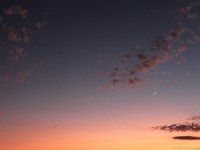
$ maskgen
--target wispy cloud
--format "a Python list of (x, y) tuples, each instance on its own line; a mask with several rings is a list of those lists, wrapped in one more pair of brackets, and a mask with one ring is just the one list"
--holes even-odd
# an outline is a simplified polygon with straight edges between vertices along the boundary
[[(136, 60), (137, 58), (140, 62), (132, 66), (127, 66), (124, 68), (120, 68), (119, 66), (115, 67), (114, 68), (110, 73), (109, 75), (111, 78), (110, 84), (114, 85), (123, 83), (128, 84), (132, 84), (132, 85), (140, 83), (144, 83), (145, 81), (140, 78), (140, 74), (145, 74), (156, 68), (163, 63), (167, 62), (175, 53), (174, 51), (174, 54), (171, 52), (172, 46), (175, 42), (179, 40), (182, 35), (186, 32), (185, 28), (182, 28), (171, 31), (170, 31), (166, 34), (160, 35), (154, 40), (150, 49), (151, 55), (148, 55), (149, 52), (142, 52), (144, 53), (139, 52), (136, 55)], [(129, 61), (130, 59), (135, 58), (134, 55), (129, 54), (125, 54), (123, 60)], [(178, 55), (185, 51), (187, 49), (185, 47), (181, 47), (177, 49), (176, 54), (177, 55)]]
[[(185, 6), (180, 8), (175, 15), (179, 16), (175, 23), (175, 26), (169, 28), (167, 32), (161, 34), (154, 38), (150, 44), (149, 48), (145, 50), (140, 47), (134, 47), (134, 52), (125, 54), (122, 58), (122, 64), (115, 67), (109, 71), (108, 75), (110, 79), (109, 84), (114, 86), (118, 85), (125, 84), (132, 86), (143, 83), (148, 83), (143, 79), (144, 75), (150, 72), (165, 63), (169, 61), (174, 61), (176, 65), (181, 65), (187, 62), (185, 58), (181, 57), (183, 53), (189, 50), (188, 49), (189, 44), (198, 44), (200, 40), (200, 35), (198, 35), (196, 31), (197, 29), (190, 25), (190, 22), (195, 21), (199, 22), (200, 20), (198, 10), (200, 3), (198, 2), (190, 2)], [(167, 69), (165, 72), (169, 72)]]

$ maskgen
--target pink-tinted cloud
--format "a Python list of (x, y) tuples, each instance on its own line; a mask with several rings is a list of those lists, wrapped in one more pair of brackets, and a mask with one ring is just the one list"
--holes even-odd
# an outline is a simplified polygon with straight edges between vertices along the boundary
[(14, 61), (15, 62), (20, 62), (23, 58), (27, 56), (25, 52), (24, 48), (16, 46), (15, 44), (13, 47), (12, 45), (9, 49), (9, 59)]
[[(47, 21), (41, 22), (38, 23), (38, 27), (35, 26), (35, 28), (30, 28), (29, 21), (30, 23), (31, 18), (28, 18), (28, 10), (19, 5), (11, 5), (10, 7), (4, 8), (1, 12), (4, 14), (0, 14), (0, 28), (1, 38), (0, 53), (1, 59), (0, 68), (4, 69), (1, 69), (0, 80), (5, 86), (9, 85), (12, 83), (24, 83), (25, 80), (30, 76), (33, 69), (36, 69), (35, 65), (27, 64), (28, 54), (27, 49), (28, 45), (31, 41), (33, 33), (39, 28), (43, 28), (47, 23)], [(33, 25), (37, 24), (33, 22)], [(18, 24), (15, 23), (17, 20)], [(9, 19), (9, 22), (6, 21)]]
[(182, 47), (178, 47), (177, 52), (180, 54), (186, 51), (187, 49), (187, 47), (183, 46)]
[(193, 2), (191, 1), (187, 6), (180, 8), (179, 13), (183, 16), (190, 20), (195, 20), (199, 19), (199, 14), (198, 13), (194, 11), (194, 7), (195, 8), (200, 5), (200, 3), (198, 1), (194, 2), (193, 0)]
[(163, 53), (165, 54), (159, 55), (161, 56), (156, 55), (146, 60), (145, 60), (139, 64), (136, 64), (134, 68), (135, 68), (136, 73), (141, 72), (145, 73), (150, 71), (155, 68), (160, 64), (167, 61), (170, 57), (170, 53), (166, 52)]
[(159, 55), (155, 55), (149, 58), (146, 57), (148, 56), (141, 54), (140, 53), (140, 58), (138, 59), (143, 60), (138, 64), (133, 65), (135, 66), (123, 68), (123, 70), (118, 67), (115, 67), (111, 73), (108, 75), (112, 78), (110, 82), (112, 85), (121, 84), (127, 84), (132, 85), (140, 83), (144, 83), (144, 81), (137, 76), (142, 73), (147, 73), (154, 69), (155, 68), (162, 63), (166, 62), (170, 57), (170, 53), (168, 52), (163, 52), (163, 54)]
[(21, 41), (21, 37), (15, 32), (11, 31), (8, 33), (8, 39), (14, 42), (20, 42)]
[[(179, 16), (180, 20), (176, 20), (177, 21), (175, 26), (170, 28), (167, 32), (159, 35), (152, 41), (150, 47), (146, 50), (141, 50), (140, 47), (134, 49), (134, 53), (128, 53), (124, 55), (122, 59), (123, 65), (119, 65), (119, 67), (112, 69), (108, 75), (110, 78), (109, 84), (110, 83), (113, 85), (125, 84), (132, 85), (143, 83), (149, 83), (143, 79), (144, 75), (149, 73), (168, 61), (174, 61), (177, 65), (181, 65), (187, 62), (182, 54), (188, 51), (188, 44), (195, 44), (200, 42), (200, 38), (195, 31), (198, 30), (191, 27), (190, 21), (196, 21), (195, 19), (199, 18), (199, 14), (196, 10), (196, 7), (200, 5), (200, 1), (198, 4), (197, 2), (191, 3), (189, 2), (188, 6), (180, 8), (177, 15)], [(183, 19), (184, 17), (184, 21), (182, 19)]]
[(5, 14), (8, 15), (18, 15), (22, 17), (22, 18), (26, 18), (28, 14), (28, 11), (20, 6), (18, 5), (13, 5), (8, 8), (5, 8), (4, 11)]
[(17, 75), (17, 82), (20, 83), (24, 83), (27, 78), (30, 77), (31, 73), (30, 71), (22, 71), (21, 73), (20, 71)]

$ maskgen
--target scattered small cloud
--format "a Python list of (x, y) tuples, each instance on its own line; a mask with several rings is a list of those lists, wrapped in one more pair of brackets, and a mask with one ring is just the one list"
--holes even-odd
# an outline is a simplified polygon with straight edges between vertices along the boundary
[(28, 14), (28, 10), (27, 10), (23, 8), (21, 7), (23, 6), (17, 5), (13, 5), (9, 7), (4, 9), (4, 13), (7, 15), (17, 15), (23, 17), (21, 18), (26, 18)]
[(8, 40), (18, 43), (19, 42), (21, 42), (21, 38), (16, 31), (15, 31), (10, 28), (10, 31), (8, 33)]
[[(199, 5), (200, 7), (200, 2), (189, 2), (189, 4), (183, 7), (181, 7), (175, 15), (180, 16), (176, 20), (175, 25), (169, 28), (168, 31), (159, 35), (152, 40), (149, 47), (143, 50), (141, 47), (142, 46), (134, 47), (134, 52), (124, 54), (121, 60), (124, 63), (115, 68), (111, 69), (107, 75), (109, 78), (108, 84), (116, 86), (117, 85), (121, 85), (125, 84), (133, 86), (137, 84), (148, 83), (144, 77), (144, 76), (157, 68), (163, 64), (172, 61), (176, 64), (180, 66), (187, 62), (183, 54), (187, 52), (189, 44), (196, 44), (200, 43), (200, 37), (196, 31), (199, 29), (194, 28), (190, 22), (194, 21), (200, 21), (198, 9)], [(165, 70), (162, 74), (168, 76), (172, 73), (166, 73), (170, 71)]]
[(198, 2), (193, 2), (195, 1), (191, 2), (187, 5), (189, 6), (182, 7), (179, 11), (180, 14), (184, 17), (190, 20), (195, 20), (199, 19), (199, 14), (198, 13), (194, 11), (194, 8), (200, 5), (200, 3)]
[[(31, 19), (29, 15), (28, 17), (28, 10), (19, 5), (12, 5), (2, 9), (2, 14), (0, 14), (0, 32), (1, 36), (0, 41), (1, 42), (0, 49), (1, 62), (0, 65), (1, 70), (0, 77), (0, 82), (7, 86), (11, 84), (12, 83), (24, 83), (28, 77), (30, 77), (33, 70), (34, 69), (36, 68), (35, 65), (28, 64), (29, 55), (27, 54), (29, 54), (27, 50), (29, 44), (30, 44), (33, 34), (36, 30), (41, 29), (47, 24), (47, 19), (46, 21), (42, 21), (35, 23), (32, 20), (33, 24), (33, 25), (30, 25), (30, 21)], [(16, 24), (16, 21), (21, 23)], [(7, 21), (9, 18), (9, 22)], [(36, 23), (37, 26), (35, 26)]]

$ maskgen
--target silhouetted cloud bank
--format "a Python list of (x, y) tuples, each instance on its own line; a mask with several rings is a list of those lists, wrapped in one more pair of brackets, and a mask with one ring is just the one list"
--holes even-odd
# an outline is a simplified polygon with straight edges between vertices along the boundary
[(186, 119), (187, 120), (192, 122), (179, 123), (168, 125), (164, 125), (152, 127), (152, 129), (159, 130), (174, 132), (173, 131), (179, 132), (183, 132), (190, 131), (199, 132), (200, 130), (200, 123), (198, 121), (200, 121), (199, 118), (200, 120), (200, 116), (199, 115), (196, 115), (192, 116)]

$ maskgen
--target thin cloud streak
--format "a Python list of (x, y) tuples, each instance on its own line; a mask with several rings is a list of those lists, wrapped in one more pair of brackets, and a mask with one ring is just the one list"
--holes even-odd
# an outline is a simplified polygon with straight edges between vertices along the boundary
[(200, 140), (200, 137), (192, 136), (176, 136), (174, 137), (173, 138), (173, 139), (182, 140)]

